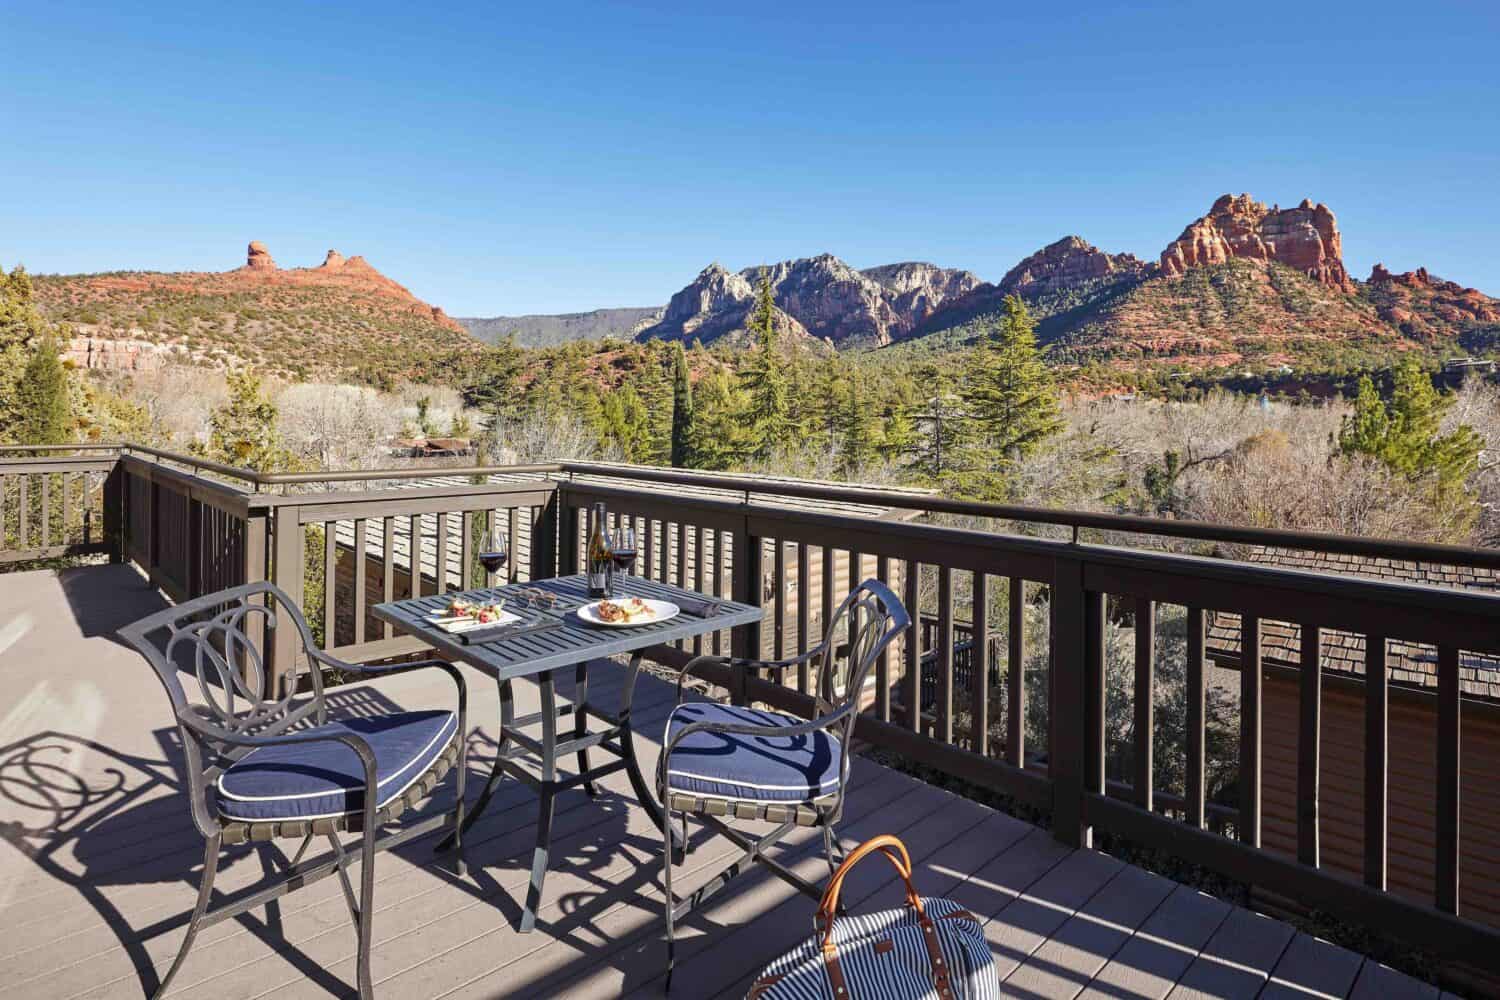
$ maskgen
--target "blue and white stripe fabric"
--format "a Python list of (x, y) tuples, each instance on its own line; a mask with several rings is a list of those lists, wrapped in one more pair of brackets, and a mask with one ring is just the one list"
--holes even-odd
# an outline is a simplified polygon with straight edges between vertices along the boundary
[[(864, 915), (840, 916), (833, 922), (837, 959), (850, 994), (842, 997), (834, 992), (822, 952), (822, 933), (814, 933), (797, 948), (767, 966), (747, 996), (759, 1000), (940, 1000), (917, 912), (908, 906)], [(942, 956), (948, 964), (952, 996), (958, 1000), (997, 1000), (1001, 995), (998, 974), (981, 926), (973, 916), (954, 901), (923, 898), (924, 910), (933, 923)]]

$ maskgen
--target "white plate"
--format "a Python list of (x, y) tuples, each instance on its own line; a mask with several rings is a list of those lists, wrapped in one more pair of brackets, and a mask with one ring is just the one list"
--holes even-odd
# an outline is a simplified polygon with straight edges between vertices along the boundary
[(587, 622), (605, 627), (621, 628), (626, 627), (635, 627), (667, 621), (680, 614), (680, 608), (672, 602), (650, 599), (641, 599), (648, 609), (647, 613), (639, 615), (627, 621), (606, 621), (598, 616), (597, 607), (601, 602), (597, 601), (581, 606), (577, 612), (580, 618)]
[(520, 616), (503, 610), (494, 620), (482, 623), (471, 617), (454, 618), (444, 614), (427, 616), (426, 620), (430, 624), (450, 634), (459, 634), (479, 628), (494, 628), (521, 621)]

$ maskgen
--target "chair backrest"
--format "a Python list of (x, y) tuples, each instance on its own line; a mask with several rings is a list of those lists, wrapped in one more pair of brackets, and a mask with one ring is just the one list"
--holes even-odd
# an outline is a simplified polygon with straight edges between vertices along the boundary
[[(218, 727), (236, 734), (275, 735), (311, 716), (320, 723), (326, 720), (321, 673), (311, 655), (316, 646), (304, 616), (283, 591), (266, 581), (223, 590), (164, 610), (120, 629), (119, 635), (146, 658), (156, 672), (176, 712), (190, 709)], [(306, 656), (311, 690), (301, 691), (301, 658), (278, 667), (279, 684), (274, 684), (266, 652), (279, 628), (295, 628)], [(195, 675), (198, 700), (185, 690), (180, 676), (185, 670)]]
[(856, 713), (850, 713), (848, 727), (851, 729), (869, 673), (884, 650), (911, 625), (911, 617), (893, 591), (878, 579), (867, 579), (848, 594), (829, 621), (819, 662), (816, 694), (820, 714), (836, 710), (854, 700)]

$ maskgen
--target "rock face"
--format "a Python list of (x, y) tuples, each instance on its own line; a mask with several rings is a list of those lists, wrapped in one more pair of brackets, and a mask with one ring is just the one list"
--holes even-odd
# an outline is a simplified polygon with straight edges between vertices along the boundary
[(337, 269), (343, 267), (346, 262), (344, 257), (335, 249), (329, 249), (323, 262), (320, 266), (323, 269)]
[(1020, 262), (1005, 275), (997, 286), (1001, 294), (1016, 294), (1031, 298), (1057, 293), (1113, 276), (1128, 278), (1144, 276), (1149, 266), (1132, 254), (1110, 254), (1100, 250), (1077, 236), (1068, 236), (1045, 247)]
[[(811, 336), (835, 346), (886, 344), (906, 334), (948, 299), (963, 294), (980, 284), (973, 274), (922, 263), (895, 264), (860, 272), (830, 253), (814, 257), (783, 261), (765, 268), (772, 285), (778, 328), (795, 336)], [(670, 300), (659, 322), (639, 332), (638, 339), (700, 339), (706, 342), (745, 328), (763, 269), (751, 268), (735, 273), (714, 262)]]
[(1467, 288), (1431, 275), (1425, 268), (1399, 274), (1393, 273), (1377, 262), (1363, 290), (1375, 305), (1380, 316), (1409, 336), (1430, 340), (1440, 338), (1474, 325), (1500, 323), (1500, 302), (1473, 288)]
[(967, 270), (947, 269), (925, 262), (907, 262), (866, 269), (860, 273), (878, 283), (886, 291), (886, 297), (898, 320), (897, 334), (907, 334), (916, 328), (945, 303), (962, 297), (982, 284), (977, 275)]
[(92, 336), (74, 336), (63, 350), (63, 358), (78, 368), (94, 370), (121, 371), (145, 371), (160, 368), (170, 360), (184, 360), (169, 345), (136, 339), (104, 338)]
[(1277, 262), (1296, 269), (1323, 284), (1350, 293), (1356, 289), (1341, 259), (1341, 239), (1333, 213), (1324, 205), (1305, 200), (1295, 208), (1283, 210), (1254, 201), (1247, 193), (1237, 197), (1226, 194), (1217, 199), (1208, 214), (1192, 223), (1161, 255), (1160, 265), (1166, 276), (1180, 275), (1189, 268), (1217, 264), (1239, 258)]
[(251, 241), (248, 246), (246, 268), (254, 270), (276, 270), (276, 265), (265, 244), (259, 241)]

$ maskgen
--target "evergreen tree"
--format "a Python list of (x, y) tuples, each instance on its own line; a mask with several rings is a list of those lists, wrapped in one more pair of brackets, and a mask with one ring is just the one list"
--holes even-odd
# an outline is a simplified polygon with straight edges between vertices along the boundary
[(779, 445), (790, 437), (793, 427), (790, 412), (788, 380), (779, 349), (779, 335), (775, 325), (775, 311), (773, 291), (768, 270), (762, 269), (750, 323), (750, 331), (756, 341), (741, 370), (741, 379), (749, 398), (749, 412), (754, 456), (762, 458), (769, 457)]
[(846, 378), (841, 394), (837, 425), (839, 440), (840, 465), (845, 475), (853, 475), (871, 463), (875, 456), (876, 446), (873, 430), (872, 414), (868, 412), (865, 403), (863, 386), (857, 377)]
[(65, 444), (71, 437), (72, 422), (67, 377), (60, 360), (56, 342), (49, 333), (39, 340), (16, 386), (16, 401), (20, 411), (19, 440), (25, 444)]
[(602, 410), (602, 433), (600, 439), (601, 450), (615, 450), (624, 462), (641, 462), (649, 459), (653, 438), (648, 412), (639, 394), (629, 385), (605, 395)]
[(523, 365), (521, 350), (510, 335), (482, 353), (477, 359), (470, 361), (458, 380), (464, 405), (484, 411), (492, 424), (516, 416), (519, 401), (516, 384)]
[(962, 490), (989, 498), (1004, 495), (1004, 475), (1014, 463), (1037, 451), (1048, 438), (1062, 430), (1062, 420), (1053, 379), (1042, 361), (1035, 341), (1034, 326), (1023, 300), (1013, 295), (1005, 297), (1003, 315), (992, 323), (972, 357), (962, 393), (965, 406), (967, 450)]
[(644, 351), (634, 359), (637, 369), (632, 380), (644, 409), (646, 420), (646, 436), (635, 461), (658, 465), (668, 464), (671, 458), (674, 408), (673, 386), (668, 367), (670, 361), (660, 341), (645, 346)]
[(1429, 482), (1437, 512), (1462, 526), (1478, 515), (1468, 479), (1475, 473), (1485, 442), (1470, 426), (1462, 425), (1446, 434), (1441, 433), (1442, 420), (1451, 400), (1438, 392), (1417, 360), (1408, 358), (1395, 369), (1390, 402), (1383, 401), (1368, 375), (1360, 378), (1353, 413), (1344, 419), (1337, 444), (1345, 455), (1362, 454), (1371, 456), (1414, 483)]
[(31, 358), (37, 342), (48, 330), (47, 324), (34, 307), (31, 280), (23, 267), (17, 265), (8, 275), (0, 267), (0, 443), (16, 441), (20, 433), (20, 418), (22, 413), (17, 395), (18, 383)]
[(747, 395), (725, 371), (713, 370), (700, 379), (695, 392), (695, 417), (692, 427), (691, 450), (697, 468), (712, 470), (731, 470), (740, 468), (753, 451), (756, 444), (749, 420), (750, 401)]
[(901, 462), (910, 458), (918, 448), (918, 436), (910, 405), (904, 401), (898, 400), (889, 407), (884, 415), (884, 422), (878, 450), (882, 458), (889, 462)]
[(226, 379), (230, 399), (210, 416), (208, 443), (195, 446), (193, 450), (209, 459), (262, 472), (284, 471), (293, 464), (290, 452), (282, 445), (276, 422), (278, 413), (276, 407), (262, 392), (260, 379), (247, 370), (228, 373)]
[(676, 341), (673, 346), (673, 399), (670, 460), (673, 467), (683, 468), (693, 466), (692, 444), (694, 417), (694, 401), (686, 354), (681, 341)]

